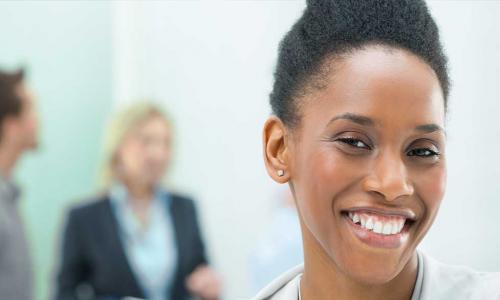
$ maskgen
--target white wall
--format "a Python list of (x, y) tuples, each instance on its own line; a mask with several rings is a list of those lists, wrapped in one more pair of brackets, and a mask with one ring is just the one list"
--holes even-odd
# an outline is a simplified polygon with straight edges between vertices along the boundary
[[(176, 123), (178, 139), (176, 163), (170, 175), (172, 185), (195, 196), (198, 201), (211, 255), (216, 266), (225, 275), (227, 299), (248, 296), (247, 263), (248, 250), (264, 230), (273, 204), (272, 197), (275, 186), (265, 173), (261, 152), (261, 127), (269, 112), (268, 101), (278, 42), (304, 8), (303, 1), (206, 1), (198, 2), (114, 2), (114, 89), (115, 107), (139, 97), (157, 98), (172, 114)], [(450, 60), (453, 88), (450, 100), (448, 159), (449, 163), (449, 187), (438, 220), (421, 247), (444, 262), (467, 264), (481, 269), (500, 270), (500, 229), (495, 215), (500, 209), (500, 158), (496, 150), (500, 148), (500, 124), (496, 123), (500, 114), (499, 72), (500, 68), (500, 1), (432, 1), (430, 5), (440, 27)]]

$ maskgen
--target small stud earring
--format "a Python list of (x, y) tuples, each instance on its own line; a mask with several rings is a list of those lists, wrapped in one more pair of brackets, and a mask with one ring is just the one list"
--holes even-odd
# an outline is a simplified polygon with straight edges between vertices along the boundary
[(278, 170), (277, 173), (278, 176), (280, 177), (284, 176), (284, 170)]

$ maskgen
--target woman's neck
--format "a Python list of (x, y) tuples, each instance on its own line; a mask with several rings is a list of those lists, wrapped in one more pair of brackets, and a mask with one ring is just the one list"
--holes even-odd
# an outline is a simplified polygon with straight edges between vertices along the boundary
[(408, 263), (396, 277), (387, 283), (382, 285), (368, 285), (357, 282), (341, 272), (332, 260), (314, 238), (307, 230), (303, 230), (304, 248), (304, 273), (301, 280), (301, 300), (342, 300), (347, 299), (351, 300), (368, 299), (406, 300), (411, 299), (417, 276), (418, 259), (415, 253)]
[(141, 227), (145, 229), (148, 225), (149, 210), (154, 197), (154, 187), (150, 185), (137, 183), (129, 180), (122, 180), (127, 190), (128, 198), (130, 202), (130, 206)]
[(152, 200), (154, 192), (154, 187), (151, 185), (134, 182), (131, 180), (123, 180), (126, 188), (129, 199), (134, 202), (148, 203)]

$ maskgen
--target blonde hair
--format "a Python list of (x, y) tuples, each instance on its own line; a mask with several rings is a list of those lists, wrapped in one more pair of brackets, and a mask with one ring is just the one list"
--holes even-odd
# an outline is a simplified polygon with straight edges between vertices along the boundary
[(162, 117), (168, 126), (172, 126), (170, 120), (164, 112), (156, 105), (150, 102), (144, 101), (131, 104), (116, 114), (109, 122), (104, 138), (102, 153), (102, 162), (99, 174), (99, 186), (102, 188), (108, 188), (117, 178), (116, 164), (117, 160), (116, 154), (123, 141), (131, 131), (135, 129), (144, 122), (154, 117)]

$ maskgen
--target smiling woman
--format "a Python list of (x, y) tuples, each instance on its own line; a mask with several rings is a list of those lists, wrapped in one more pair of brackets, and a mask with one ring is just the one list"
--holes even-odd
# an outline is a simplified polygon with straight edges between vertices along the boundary
[(265, 162), (269, 174), (276, 182), (289, 184), (299, 211), (304, 249), (304, 264), (283, 275), (258, 294), (255, 299), (497, 299), (500, 295), (500, 274), (477, 273), (466, 268), (443, 265), (417, 251), (417, 247), (433, 223), (444, 195), (446, 182), (445, 121), (449, 83), (446, 63), (437, 28), (424, 1), (408, 0), (360, 1), (310, 0), (304, 13), (281, 42), (271, 101), (273, 115), (265, 122), (263, 137)]

